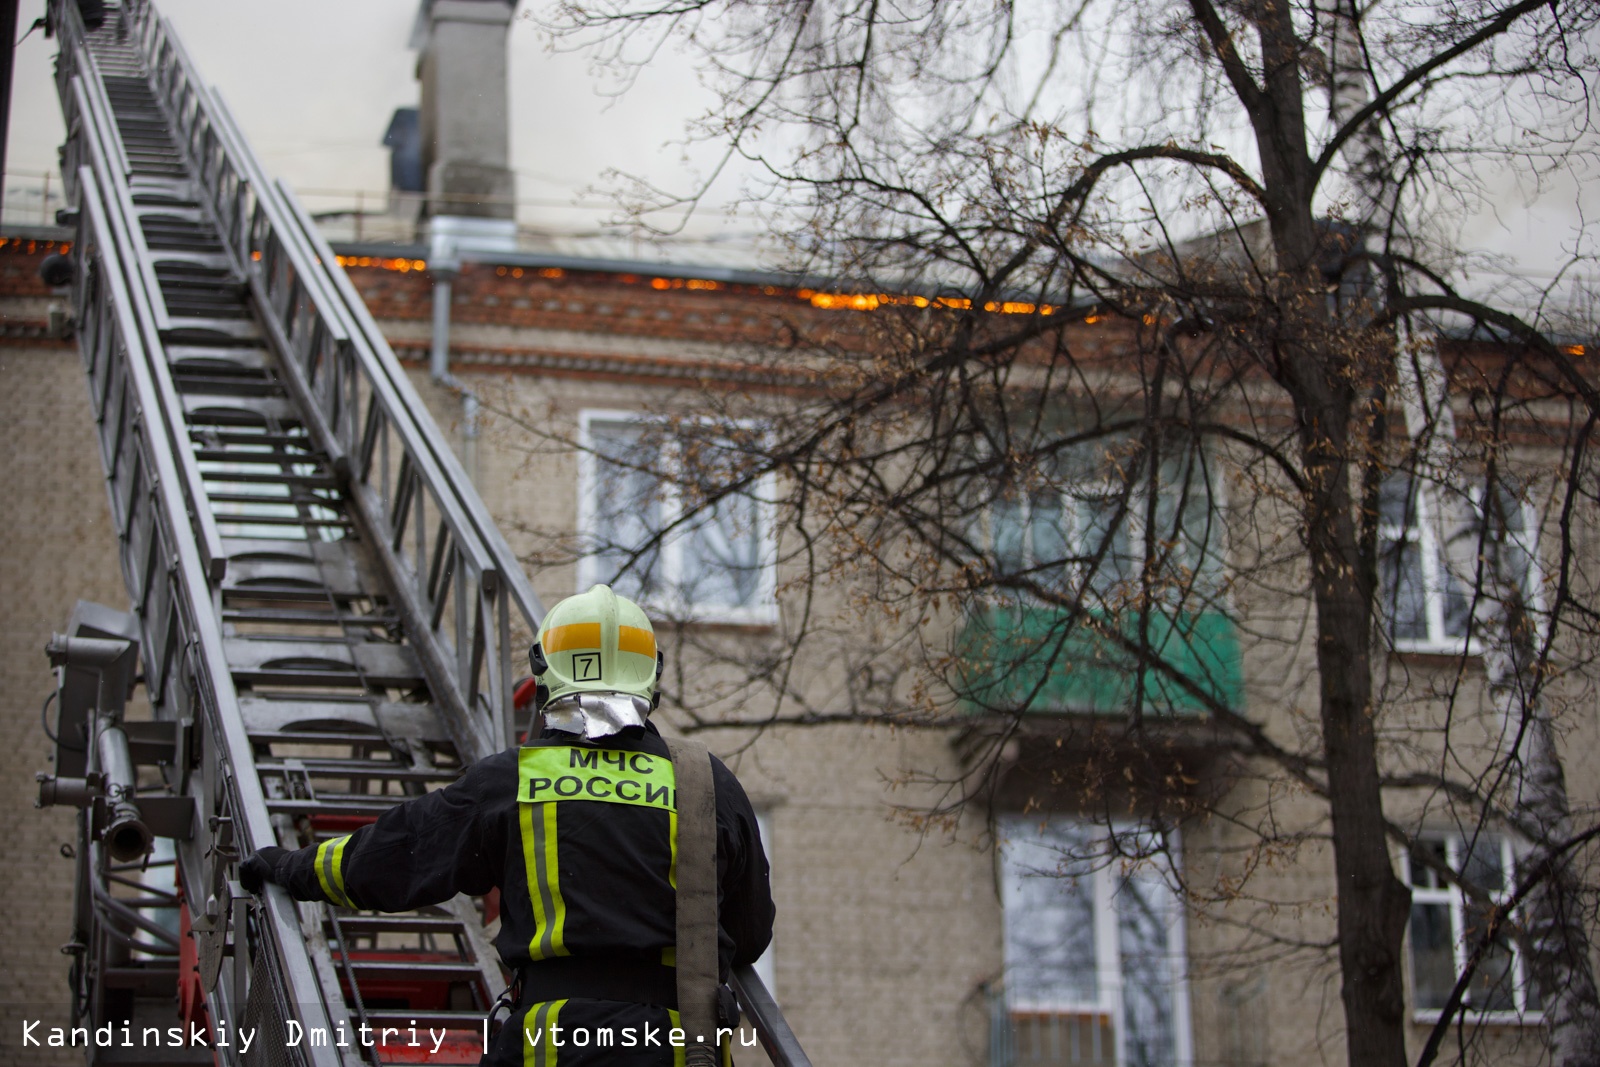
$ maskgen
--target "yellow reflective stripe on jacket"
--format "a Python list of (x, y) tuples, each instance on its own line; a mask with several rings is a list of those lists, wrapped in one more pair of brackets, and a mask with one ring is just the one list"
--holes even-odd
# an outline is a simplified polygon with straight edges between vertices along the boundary
[(344, 850), (350, 839), (350, 834), (321, 843), (316, 853), (315, 864), (320, 885), (326, 897), (332, 902), (348, 908), (357, 907), (346, 892), (342, 868)]
[(552, 1028), (559, 1025), (559, 1013), (566, 1000), (558, 1000), (533, 1004), (525, 1014), (523, 1023), (524, 1067), (557, 1067), (559, 1051), (551, 1042)]
[(563, 942), (566, 912), (560, 884), (557, 815), (562, 800), (583, 800), (651, 807), (668, 813), (671, 855), (668, 878), (675, 890), (678, 840), (674, 771), (669, 757), (648, 753), (586, 746), (542, 745), (522, 748), (518, 757), (518, 806), (527, 886), (533, 912), (534, 933), (529, 943), (529, 958), (534, 961), (571, 954)]
[(669, 814), (669, 826), (670, 860), (668, 876), (669, 885), (675, 890), (677, 889), (676, 877), (678, 858), (678, 814), (674, 811)]
[[(685, 1045), (673, 1045), (673, 1057), (674, 1067), (685, 1067), (686, 1055), (686, 1044), (693, 1039), (693, 1035), (685, 1035)], [(679, 1011), (672, 1009), (668, 1009), (669, 1019), (669, 1044), (671, 1029), (682, 1029), (682, 1021)]]
[(570, 954), (564, 943), (565, 905), (560, 889), (557, 841), (557, 805), (553, 803), (535, 804), (518, 804), (519, 810), (526, 877), (534, 915), (534, 933), (529, 946), (530, 959), (535, 961)]

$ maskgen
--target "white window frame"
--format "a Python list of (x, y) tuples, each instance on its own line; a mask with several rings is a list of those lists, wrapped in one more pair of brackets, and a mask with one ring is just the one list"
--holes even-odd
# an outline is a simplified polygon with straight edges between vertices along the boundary
[[(688, 622), (765, 626), (777, 622), (776, 584), (775, 479), (770, 473), (761, 476), (752, 495), (756, 506), (757, 538), (761, 548), (757, 589), (751, 605), (741, 606), (696, 603), (680, 595), (685, 535), (681, 532), (662, 541), (658, 563), (660, 580), (665, 592), (643, 599), (643, 608)], [(585, 409), (580, 414), (580, 442), (577, 516), (579, 533), (585, 548), (577, 566), (578, 591), (612, 579), (610, 573), (602, 573), (602, 560), (589, 549), (597, 542), (595, 497), (599, 486), (599, 457), (593, 427), (597, 424), (629, 425), (646, 428), (661, 421), (637, 410)], [(681, 497), (668, 476), (662, 474), (661, 519), (663, 526), (670, 526), (682, 513)], [(668, 464), (675, 463), (675, 444), (667, 442)]]
[[(1123, 862), (1115, 857), (1096, 861), (1086, 877), (1092, 880), (1091, 895), (1095, 928), (1095, 950), (1098, 964), (1096, 1001), (1012, 999), (1008, 988), (1006, 996), (1006, 1011), (1093, 1015), (1104, 1015), (1111, 1018), (1115, 1044), (1115, 1063), (1120, 1067), (1125, 1064), (1126, 1023), (1123, 1000), (1123, 968), (1115, 899)], [(1172, 1012), (1174, 1035), (1174, 1064), (1178, 1067), (1193, 1067), (1193, 1057), (1187, 961), (1186, 909), (1174, 898), (1167, 928), (1172, 962)], [(1109, 833), (1102, 824), (1068, 815), (1002, 816), (995, 856), (1000, 884), (1004, 886), (1008, 875), (1003, 850), (1018, 828), (1043, 822), (1067, 823), (1086, 828), (1097, 838), (1137, 831), (1136, 826), (1115, 824)], [(1173, 863), (1181, 863), (1181, 849), (1176, 830), (1167, 834)], [(1002, 897), (1002, 924), (1008, 922)], [(1002, 930), (1003, 951), (1008, 940)], [(1008, 987), (1010, 965), (1006, 960)]]
[[(1456, 636), (1446, 633), (1446, 605), (1451, 555), (1444, 529), (1444, 509), (1438, 504), (1439, 487), (1418, 477), (1414, 482), (1415, 520), (1401, 525), (1386, 521), (1380, 513), (1378, 531), (1380, 562), (1379, 611), (1394, 651), (1481, 656), (1485, 645), (1469, 619), (1469, 634)], [(1395, 591), (1382, 582), (1383, 557), (1402, 541), (1417, 548), (1427, 636), (1401, 638), (1395, 634), (1395, 621), (1387, 615)], [(1520, 532), (1506, 532), (1528, 556), (1529, 572), (1521, 576), (1529, 605), (1536, 617), (1543, 618), (1544, 602), (1538, 552), (1537, 508), (1519, 495), (1516, 502), (1522, 528)], [(1469, 557), (1474, 560), (1478, 554), (1477, 534), (1487, 520), (1483, 485), (1470, 488), (1464, 506), (1470, 509), (1468, 531), (1474, 538)], [(1462, 575), (1463, 594), (1470, 598), (1474, 592), (1468, 579)]]
[[(1465, 934), (1467, 921), (1465, 893), (1454, 884), (1443, 884), (1435, 889), (1415, 885), (1410, 852), (1401, 850), (1401, 874), (1411, 891), (1413, 905), (1449, 905), (1455, 973), (1458, 979), (1470, 956)], [(1543, 1023), (1542, 1009), (1529, 1009), (1527, 1005), (1530, 977), (1524, 947), (1514, 939), (1509, 942), (1512, 955), (1512, 991), (1515, 1008), (1511, 1010), (1480, 1010), (1464, 1002), (1459, 1012), (1477, 1022), (1514, 1025), (1538, 1025)], [(1498, 848), (1505, 885), (1489, 895), (1498, 905), (1510, 897), (1520, 854), (1510, 836), (1486, 832), (1476, 836), (1479, 845), (1492, 841)], [(1447, 863), (1453, 871), (1462, 871), (1466, 836), (1457, 831), (1421, 834), (1422, 840), (1445, 844)], [(1411, 919), (1408, 914), (1406, 963), (1408, 997), (1412, 1002), (1415, 1022), (1435, 1024), (1440, 1016), (1440, 1009), (1415, 1006), (1415, 988), (1412, 973), (1414, 954), (1411, 950)]]
[[(1054, 492), (1060, 511), (1060, 535), (1067, 553), (1072, 556), (1082, 556), (1096, 546), (1087, 544), (1086, 526), (1090, 513), (1086, 498), (1103, 489), (1108, 498), (1122, 489), (1107, 480), (1087, 481)], [(1036, 494), (1018, 489), (1015, 503), (1021, 541), (1020, 569), (1029, 572), (1039, 564), (1034, 545), (1034, 511)], [(1131, 489), (1127, 509), (1126, 530), (1130, 557), (1134, 543), (1142, 544), (1142, 493)], [(1003, 499), (998, 499), (985, 510), (987, 529), (987, 547), (999, 564), (1001, 523), (998, 512)], [(1060, 576), (1066, 588), (1082, 588), (1088, 576), (1088, 562), (1064, 564), (1065, 573)], [(1047, 587), (1052, 584), (1052, 576), (1043, 571), (1031, 574), (1031, 579)], [(1112, 562), (1108, 557), (1102, 565)], [(1131, 558), (1127, 565), (1135, 566)]]
[[(1382, 582), (1382, 562), (1380, 568), (1379, 596), (1385, 631), (1395, 651), (1455, 654), (1481, 654), (1481, 645), (1475, 636), (1451, 635), (1446, 632), (1445, 602), (1448, 592), (1447, 556), (1441, 527), (1440, 510), (1435, 500), (1435, 487), (1420, 477), (1414, 477), (1406, 489), (1415, 510), (1414, 520), (1396, 524), (1379, 515), (1378, 540), (1380, 561), (1400, 543), (1415, 546), (1419, 562), (1426, 635), (1421, 637), (1401, 637), (1395, 634), (1396, 621), (1387, 615), (1396, 591)], [(1473, 508), (1481, 515), (1481, 509), (1475, 498)]]
[[(1117, 583), (1138, 579), (1143, 553), (1148, 493), (1145, 482), (1128, 487), (1106, 477), (1091, 477), (1067, 483), (1055, 493), (1060, 503), (1062, 539), (1070, 556), (1082, 556), (1099, 546), (1088, 543), (1088, 498), (1099, 495), (1108, 500), (1125, 491), (1128, 495), (1124, 523), (1126, 534), (1128, 571)], [(1226, 584), (1221, 578), (1227, 565), (1222, 523), (1225, 506), (1225, 483), (1220, 479), (1199, 482), (1199, 489), (1208, 493), (1212, 535), (1195, 564), (1196, 587), (1207, 600)], [(1021, 569), (1030, 571), (1038, 562), (1033, 543), (1034, 494), (1018, 490), (1017, 504), (1022, 536)], [(999, 498), (983, 510), (984, 547), (998, 565), (1000, 525), (996, 517)], [(1094, 596), (1104, 592), (1085, 585), (1090, 562), (1067, 564), (1063, 579), (1067, 589), (1084, 589)], [(1047, 584), (1048, 575), (1043, 572), (1031, 576), (1034, 581)], [(1112, 562), (1110, 553), (1101, 562), (1102, 567)]]

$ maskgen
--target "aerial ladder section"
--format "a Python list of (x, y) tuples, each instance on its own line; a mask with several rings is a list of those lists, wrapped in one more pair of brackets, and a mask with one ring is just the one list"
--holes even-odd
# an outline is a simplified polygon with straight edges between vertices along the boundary
[[(76, 240), (49, 280), (69, 286), (131, 611), (80, 602), (47, 651), (57, 671), (54, 774), (40, 774), (40, 802), (80, 808), (71, 942), (72, 1025), (91, 1029), (202, 1028), (213, 1047), (90, 1047), (89, 1063), (339, 1066), (395, 1062), (478, 1063), (485, 1020), (507, 979), (487, 938), (498, 901), (464, 899), (398, 916), (243, 892), (237, 864), (269, 843), (297, 848), (351, 832), (396, 804), (455, 779), (467, 765), (517, 740), (512, 674), (542, 613), (524, 573), (332, 252), (288, 187), (268, 181), (220, 97), (202, 86), (177, 36), (147, 0), (114, 7), (49, 0), (48, 25), (61, 44), (55, 77), (68, 131), (62, 169)], [(732, 978), (743, 1009), (779, 1067), (808, 1062), (754, 970), (740, 967)]]

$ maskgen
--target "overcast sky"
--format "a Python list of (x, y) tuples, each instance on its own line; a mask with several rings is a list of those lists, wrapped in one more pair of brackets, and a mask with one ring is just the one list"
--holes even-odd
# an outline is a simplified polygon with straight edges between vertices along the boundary
[[(418, 5), (412, 0), (159, 0), (158, 9), (171, 20), (203, 77), (221, 90), (269, 174), (288, 179), (299, 190), (387, 190), (389, 153), (380, 143), (394, 108), (419, 103), (415, 52), (406, 47)], [(582, 56), (550, 53), (535, 25), (521, 16), (509, 28), (511, 144), (523, 222), (566, 232), (595, 226), (608, 211), (563, 209), (612, 169), (648, 174), (658, 182), (685, 189), (714, 156), (703, 150), (686, 159), (680, 140), (685, 122), (710, 102), (686, 59), (665, 53), (623, 99), (608, 99)], [(35, 31), (17, 50), (7, 171), (14, 174), (54, 169), (63, 128), (50, 73), (56, 42)], [(21, 0), (19, 34), (44, 12), (44, 0)], [(328, 205), (326, 198), (303, 197), (313, 210)], [(712, 211), (704, 224), (719, 222)]]
[[(269, 174), (289, 179), (313, 211), (340, 205), (319, 191), (364, 190), (380, 195), (387, 187), (388, 151), (379, 144), (394, 108), (418, 103), (414, 53), (407, 46), (417, 0), (159, 0), (159, 9), (173, 21), (203, 77), (221, 89)], [(535, 24), (520, 16), (510, 26), (511, 142), (523, 223), (554, 232), (590, 232), (613, 212), (599, 196), (586, 197), (600, 209), (573, 208), (585, 190), (605, 184), (609, 169), (646, 175), (660, 186), (687, 190), (715, 158), (704, 147), (688, 153), (679, 142), (686, 122), (711, 102), (687, 59), (664, 51), (625, 97), (608, 99), (583, 56), (549, 53)], [(1493, 183), (1492, 206), (1464, 227), (1469, 245), (1514, 257), (1517, 270), (1538, 279), (1554, 268), (1589, 216), (1600, 214), (1600, 182), (1557, 176), (1531, 208), (1513, 173)], [(7, 171), (13, 174), (53, 170), (63, 130), (49, 71), (56, 44), (35, 31), (18, 47)], [(25, 30), (43, 12), (44, 0), (22, 0), (19, 26)], [(701, 212), (698, 230), (727, 225), (715, 206)], [(719, 185), (719, 200), (733, 199), (740, 182), (737, 175)], [(542, 0), (523, 0), (519, 15)]]

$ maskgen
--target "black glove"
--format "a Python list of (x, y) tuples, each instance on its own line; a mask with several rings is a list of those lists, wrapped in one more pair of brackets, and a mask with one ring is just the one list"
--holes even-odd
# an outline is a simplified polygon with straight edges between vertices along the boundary
[(244, 889), (253, 894), (261, 894), (266, 883), (280, 884), (278, 874), (285, 861), (290, 854), (290, 850), (275, 846), (270, 846), (257, 851), (241, 864), (239, 871), (240, 882)]

